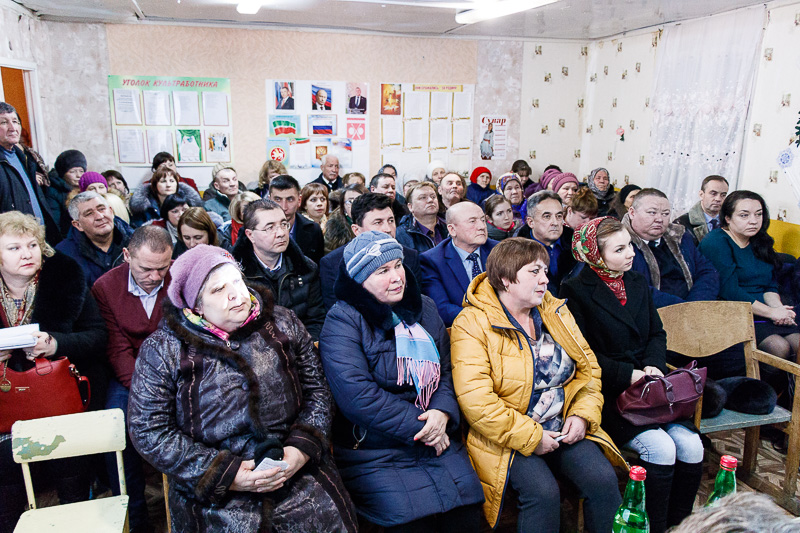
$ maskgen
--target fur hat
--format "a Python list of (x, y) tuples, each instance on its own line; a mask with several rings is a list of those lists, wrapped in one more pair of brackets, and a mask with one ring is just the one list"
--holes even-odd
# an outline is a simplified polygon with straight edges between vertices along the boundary
[(106, 178), (100, 174), (96, 172), (85, 172), (81, 177), (79, 181), (79, 186), (80, 192), (84, 192), (87, 190), (88, 186), (94, 183), (101, 183), (105, 185), (108, 190), (108, 184)]
[(390, 261), (403, 258), (403, 248), (396, 240), (387, 234), (377, 231), (369, 231), (360, 234), (346, 246), (343, 256), (348, 275), (356, 282), (361, 284), (376, 270), (381, 266)]
[(742, 376), (721, 379), (717, 381), (718, 385), (726, 391), (728, 398), (725, 407), (731, 410), (748, 414), (762, 415), (771, 413), (777, 404), (777, 394), (771, 386), (763, 381)]
[(703, 398), (701, 418), (713, 418), (719, 415), (723, 409), (728, 399), (728, 394), (717, 382), (711, 379), (707, 379), (703, 393)]
[(426, 171), (426, 176), (430, 179), (432, 179), (432, 172), (438, 168), (443, 168), (446, 172), (447, 168), (444, 162), (440, 160), (433, 160), (428, 164)]
[(472, 172), (470, 176), (470, 181), (473, 183), (477, 183), (477, 179), (481, 174), (485, 173), (489, 174), (491, 181), (492, 173), (488, 168), (484, 167), (476, 167)]
[(87, 161), (85, 156), (78, 150), (71, 149), (63, 152), (57, 157), (54, 166), (59, 177), (63, 178), (68, 171), (73, 168), (79, 167), (86, 171), (87, 167)]
[(172, 304), (179, 308), (188, 308), (193, 309), (200, 291), (210, 273), (217, 267), (224, 264), (238, 265), (230, 253), (219, 247), (201, 244), (183, 253), (171, 266), (170, 271), (172, 280), (168, 288), (168, 295)]

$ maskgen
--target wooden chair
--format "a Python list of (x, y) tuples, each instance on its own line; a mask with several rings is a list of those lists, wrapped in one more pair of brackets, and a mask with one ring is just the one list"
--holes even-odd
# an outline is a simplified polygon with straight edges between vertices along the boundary
[[(120, 408), (16, 422), (12, 427), (12, 451), (14, 460), (22, 466), (29, 508), (21, 517), (15, 528), (15, 533), (40, 533), (44, 531), (109, 533), (128, 532), (128, 498), (126, 491), (122, 452), (126, 445), (126, 433), (123, 413)], [(117, 465), (121, 496), (100, 499), (37, 509), (28, 463), (110, 452), (116, 452)]]
[[(695, 415), (695, 424), (703, 434), (736, 429), (745, 429), (745, 440), (742, 463), (737, 469), (737, 477), (758, 491), (769, 494), (784, 508), (796, 515), (800, 513), (800, 501), (795, 497), (800, 456), (800, 394), (795, 393), (791, 412), (778, 406), (769, 415), (750, 415), (724, 409), (718, 417), (701, 420), (702, 399), (698, 403)], [(743, 344), (748, 377), (760, 379), (759, 362), (794, 375), (795, 391), (799, 391), (800, 365), (777, 357), (757, 349), (751, 304), (744, 302), (709, 301), (705, 302), (687, 302), (658, 309), (667, 335), (667, 349), (692, 358), (702, 358), (719, 352), (737, 344)], [(789, 436), (789, 444), (785, 466), (786, 470), (782, 488), (754, 473), (760, 441), (759, 432), (762, 425), (775, 425)]]

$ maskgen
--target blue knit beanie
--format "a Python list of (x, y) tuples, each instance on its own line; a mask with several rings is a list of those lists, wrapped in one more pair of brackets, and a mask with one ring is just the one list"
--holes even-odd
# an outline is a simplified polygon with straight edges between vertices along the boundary
[(348, 275), (356, 282), (362, 284), (373, 272), (386, 263), (398, 259), (403, 259), (403, 248), (396, 240), (387, 234), (377, 231), (369, 231), (360, 234), (346, 246), (343, 256)]

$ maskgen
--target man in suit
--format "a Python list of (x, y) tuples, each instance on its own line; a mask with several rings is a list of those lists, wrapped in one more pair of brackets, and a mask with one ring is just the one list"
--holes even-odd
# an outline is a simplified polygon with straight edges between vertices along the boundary
[[(119, 408), (127, 414), (129, 390), (139, 349), (146, 338), (156, 330), (163, 316), (162, 303), (166, 297), (170, 279), (169, 271), (173, 249), (172, 239), (166, 230), (153, 224), (137, 228), (123, 252), (125, 263), (108, 271), (96, 281), (91, 290), (108, 330), (107, 356), (116, 377), (109, 384), (105, 409)], [(145, 496), (145, 479), (142, 460), (129, 441), (123, 453), (127, 491), (130, 501), (129, 508), (131, 530), (147, 530), (148, 517)], [(116, 482), (116, 460), (108, 460), (107, 465), (112, 487), (120, 485)]]
[[(362, 195), (355, 199), (351, 208), (351, 217), (353, 222), (351, 229), (356, 236), (364, 232), (373, 231), (379, 231), (395, 237), (396, 231), (396, 222), (392, 208), (392, 203), (390, 198), (383, 194), (369, 192)], [(337, 301), (334, 291), (334, 284), (339, 274), (344, 252), (345, 246), (341, 246), (327, 254), (320, 262), (320, 273), (323, 300), (326, 310), (330, 309)], [(404, 256), (403, 263), (406, 267), (416, 278), (419, 283), (422, 279), (419, 254), (416, 250), (403, 246), (403, 252)]]
[(280, 89), (281, 98), (277, 107), (277, 109), (288, 110), (294, 110), (294, 101), (289, 89), (287, 86), (282, 86)]
[(321, 160), (321, 174), (311, 183), (319, 183), (325, 185), (328, 189), (329, 193), (338, 190), (343, 186), (342, 182), (342, 178), (338, 175), (340, 167), (338, 157), (332, 154), (325, 154)]
[(290, 225), (290, 235), (306, 257), (310, 259), (318, 265), (324, 253), (324, 240), (322, 230), (318, 224), (306, 218), (297, 212), (302, 199), (300, 186), (296, 179), (288, 175), (281, 175), (276, 177), (270, 182), (269, 189), (270, 199), (277, 203), (283, 210)]
[(699, 245), (703, 238), (712, 230), (720, 227), (719, 213), (723, 202), (728, 193), (729, 187), (728, 181), (723, 177), (718, 175), (710, 175), (703, 180), (699, 194), (700, 201), (695, 204), (687, 213), (675, 220), (677, 224), (683, 225), (692, 238), (695, 245)]
[(519, 236), (531, 238), (543, 245), (547, 249), (550, 259), (548, 274), (548, 289), (554, 296), (558, 297), (561, 283), (572, 271), (577, 263), (571, 251), (572, 239), (574, 233), (572, 229), (563, 224), (563, 205), (560, 196), (554, 192), (547, 189), (536, 193), (527, 200), (527, 214), (526, 221), (527, 227), (520, 231)]
[(327, 91), (323, 89), (319, 89), (315, 94), (315, 98), (313, 104), (313, 110), (318, 111), (331, 111), (331, 104), (327, 101), (328, 96)]
[(432, 298), (446, 327), (450, 327), (462, 308), (462, 301), (471, 280), (485, 270), (486, 260), (491, 250), (498, 242), (488, 238), (485, 216), (481, 208), (472, 202), (461, 202), (449, 208), (446, 215), (447, 228), (450, 236), (433, 248), (420, 256), (423, 278), (423, 293)]
[(355, 95), (350, 98), (348, 107), (350, 114), (362, 114), (366, 113), (367, 103), (366, 98), (361, 96), (361, 91), (360, 87), (355, 87)]

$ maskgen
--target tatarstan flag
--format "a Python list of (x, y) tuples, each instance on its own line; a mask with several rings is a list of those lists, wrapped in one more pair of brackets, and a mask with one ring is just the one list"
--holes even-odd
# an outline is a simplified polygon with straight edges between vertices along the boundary
[(285, 120), (274, 120), (272, 124), (274, 135), (296, 135), (297, 131), (295, 123), (291, 121)]

